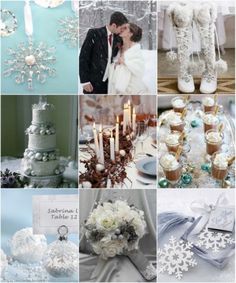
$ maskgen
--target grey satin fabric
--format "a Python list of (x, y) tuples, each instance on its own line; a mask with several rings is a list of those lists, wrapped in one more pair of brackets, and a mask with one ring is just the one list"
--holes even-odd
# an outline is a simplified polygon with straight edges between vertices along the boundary
[(147, 234), (140, 240), (140, 250), (154, 265), (156, 262), (156, 190), (112, 190), (98, 190), (94, 189), (92, 190), (86, 189), (88, 190), (80, 190), (79, 194), (80, 206), (80, 251), (80, 281), (83, 282), (128, 282), (143, 282), (145, 281), (134, 265), (131, 262), (127, 256), (117, 256), (106, 261), (102, 260), (98, 256), (94, 254), (84, 235), (84, 232), (82, 227), (89, 214), (94, 209), (94, 203), (98, 201), (116, 200), (118, 199), (127, 200), (129, 204), (133, 204), (138, 208), (144, 211), (147, 224)]

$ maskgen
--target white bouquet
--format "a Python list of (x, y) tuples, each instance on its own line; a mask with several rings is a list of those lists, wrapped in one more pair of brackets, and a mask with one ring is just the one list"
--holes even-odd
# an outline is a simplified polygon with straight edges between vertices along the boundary
[(139, 240), (144, 236), (146, 229), (146, 222), (144, 219), (144, 212), (138, 209), (133, 205), (128, 205), (126, 201), (118, 200), (114, 202), (109, 201), (107, 202), (99, 203), (95, 209), (91, 213), (85, 224), (85, 228), (86, 230), (85, 235), (92, 247), (95, 253), (99, 255), (104, 259), (105, 259), (126, 253), (133, 250), (138, 249)]

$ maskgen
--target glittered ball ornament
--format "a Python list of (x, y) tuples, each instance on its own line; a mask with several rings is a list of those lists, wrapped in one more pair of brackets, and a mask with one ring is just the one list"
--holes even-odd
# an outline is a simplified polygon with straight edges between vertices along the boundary
[(12, 257), (22, 263), (33, 263), (41, 261), (44, 254), (47, 248), (47, 241), (44, 235), (34, 235), (33, 232), (32, 228), (25, 228), (16, 232), (13, 236), (11, 240), (10, 245)]
[(59, 236), (58, 240), (50, 244), (47, 249), (44, 255), (43, 260), (43, 266), (51, 276), (58, 278), (64, 278), (73, 277), (77, 275), (79, 264), (79, 250), (77, 245), (72, 242), (67, 240), (67, 236), (68, 230), (66, 226), (63, 225), (59, 227), (63, 232), (59, 232)]

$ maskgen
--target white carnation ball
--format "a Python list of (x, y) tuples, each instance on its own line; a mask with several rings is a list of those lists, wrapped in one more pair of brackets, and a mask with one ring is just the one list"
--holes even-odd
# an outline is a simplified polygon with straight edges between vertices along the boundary
[(97, 164), (96, 167), (96, 171), (99, 172), (103, 171), (105, 167), (104, 166), (103, 164)]
[(20, 262), (28, 264), (29, 263), (33, 263), (41, 261), (44, 253), (45, 253), (47, 246), (47, 241), (44, 235), (34, 235), (33, 232), (32, 228), (25, 228), (16, 232), (13, 236), (11, 240), (11, 253), (14, 259), (18, 260)]
[(125, 150), (120, 150), (120, 152), (119, 152), (122, 157), (124, 157), (126, 154)]

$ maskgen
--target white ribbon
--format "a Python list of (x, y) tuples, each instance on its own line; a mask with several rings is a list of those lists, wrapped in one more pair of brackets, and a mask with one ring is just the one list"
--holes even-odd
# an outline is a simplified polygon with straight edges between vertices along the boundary
[(190, 206), (191, 210), (196, 213), (200, 214), (202, 217), (198, 224), (193, 230), (191, 234), (196, 234), (200, 233), (205, 226), (209, 220), (209, 219), (211, 212), (212, 211), (216, 209), (218, 207), (224, 207), (228, 205), (229, 203), (229, 201), (225, 194), (226, 193), (221, 193), (218, 198), (215, 204), (207, 204), (202, 200), (193, 201)]
[(33, 28), (32, 13), (30, 4), (30, 0), (25, 0), (24, 13), (25, 28), (25, 32), (28, 37), (31, 37), (33, 34)]
[(72, 0), (71, 3), (72, 9), (78, 16), (79, 12), (79, 1), (77, 0)]

